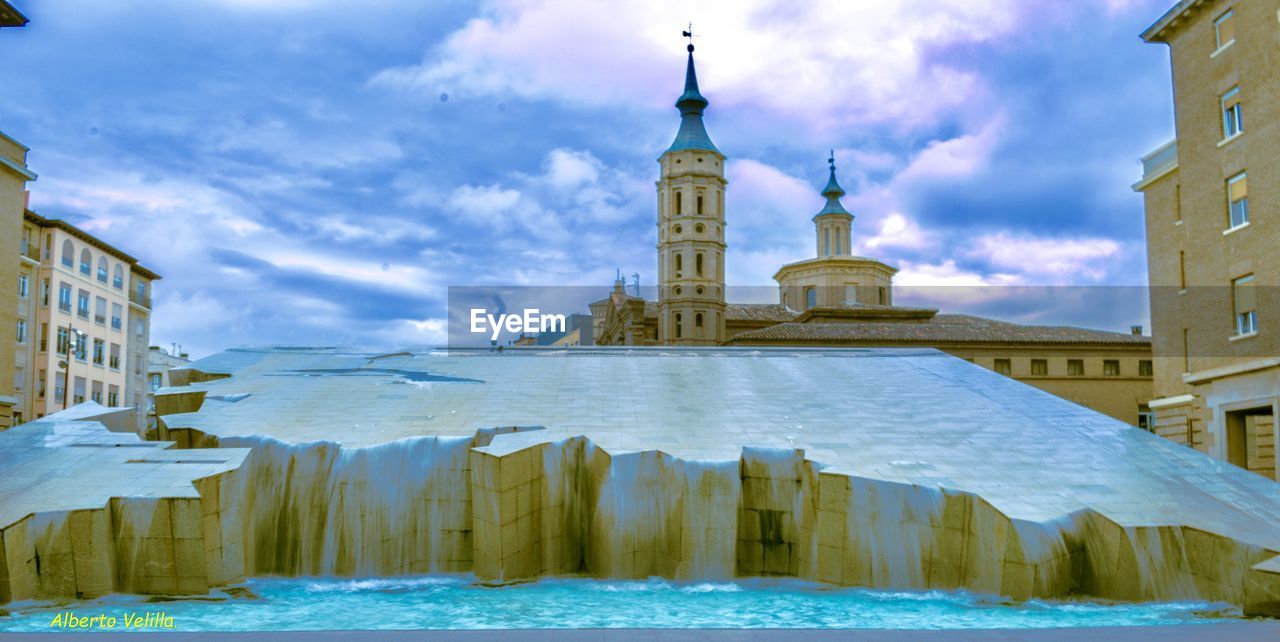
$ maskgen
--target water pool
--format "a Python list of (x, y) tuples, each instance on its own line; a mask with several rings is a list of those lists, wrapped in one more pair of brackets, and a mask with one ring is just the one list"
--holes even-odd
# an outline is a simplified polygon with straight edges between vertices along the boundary
[(178, 631), (326, 630), (536, 628), (876, 628), (911, 629), (1020, 628), (1123, 626), (1212, 623), (1239, 616), (1239, 611), (1229, 606), (1199, 602), (1121, 604), (1075, 601), (1014, 603), (961, 591), (897, 592), (832, 587), (793, 580), (744, 580), (722, 583), (675, 583), (663, 581), (607, 581), (584, 579), (554, 579), (496, 587), (481, 585), (468, 576), (359, 580), (313, 579), (257, 579), (227, 593), (217, 592), (200, 599), (166, 600), (133, 596), (115, 596), (67, 605), (9, 604), (10, 615), (0, 618), (0, 631), (49, 631), (54, 618), (71, 610), (78, 618), (102, 615), (118, 618), (113, 630), (123, 630), (125, 615), (164, 614)]

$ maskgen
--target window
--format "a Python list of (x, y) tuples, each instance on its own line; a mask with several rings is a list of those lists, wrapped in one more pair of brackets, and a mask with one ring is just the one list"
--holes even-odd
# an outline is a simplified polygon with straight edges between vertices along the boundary
[(1221, 49), (1230, 45), (1235, 41), (1234, 30), (1234, 19), (1233, 10), (1228, 10), (1220, 16), (1214, 22), (1217, 48)]
[(56, 403), (64, 403), (66, 398), (65, 385), (65, 381), (64, 377), (59, 377), (55, 376), (55, 394), (54, 399)]
[(84, 333), (76, 331), (74, 335), (72, 343), (72, 347), (76, 360), (84, 361), (87, 359), (88, 345), (87, 337)]
[(40, 301), (40, 305), (46, 308), (49, 304), (49, 297), (51, 288), (49, 279), (43, 279), (41, 284)]
[(41, 323), (39, 328), (38, 343), (38, 348), (40, 352), (47, 352), (48, 323)]
[(1232, 228), (1240, 226), (1248, 222), (1247, 195), (1247, 180), (1246, 173), (1242, 172), (1227, 180), (1227, 187), (1229, 207), (1229, 221)]
[(60, 283), (59, 296), (59, 308), (61, 311), (69, 314), (72, 309), (72, 295), (70, 285), (64, 283)]
[(695, 272), (697, 276), (702, 276), (703, 272), (703, 253), (697, 253), (695, 257)]
[(1139, 376), (1144, 377), (1149, 377), (1153, 376), (1153, 364), (1152, 360), (1140, 360), (1138, 366)]
[(84, 290), (78, 290), (77, 295), (77, 315), (88, 320), (90, 314), (90, 302), (89, 293)]
[(1139, 407), (1137, 427), (1143, 430), (1154, 433), (1156, 431), (1155, 418), (1155, 413), (1149, 410), (1146, 404), (1140, 404)]
[(1048, 370), (1047, 359), (1031, 359), (1031, 374), (1035, 376), (1048, 376)]
[(1230, 138), (1244, 132), (1242, 105), (1240, 97), (1240, 88), (1236, 86), (1221, 96), (1221, 105), (1223, 117), (1223, 139)]
[(162, 385), (162, 378), (160, 373), (152, 373), (149, 375), (150, 379), (151, 390), (154, 394)]
[(816, 289), (812, 287), (805, 288), (805, 302), (806, 310), (815, 307), (817, 303), (816, 298)]
[(830, 256), (831, 254), (830, 229), (823, 229), (824, 245), (824, 252), (823, 252), (825, 256)]
[(96, 324), (105, 325), (106, 321), (107, 303), (106, 299), (102, 297), (95, 297), (95, 314), (94, 319)]
[(25, 319), (18, 319), (16, 327), (16, 339), (18, 343), (25, 343), (27, 338), (27, 323)]
[(119, 387), (113, 384), (108, 386), (107, 407), (117, 407), (119, 404)]
[(857, 283), (853, 284), (846, 284), (844, 288), (844, 292), (843, 303), (851, 305), (856, 304), (857, 300)]
[(86, 248), (81, 251), (80, 258), (80, 272), (85, 275), (90, 275), (92, 272), (92, 259), (90, 251)]
[(1067, 363), (1069, 376), (1084, 376), (1084, 365), (1083, 360), (1077, 359), (1069, 359)]
[(696, 214), (701, 215), (704, 213), (704, 195), (702, 191), (699, 191), (696, 196)]
[(29, 276), (25, 274), (20, 274), (18, 280), (18, 293), (20, 298), (27, 298), (29, 295)]
[(74, 247), (72, 242), (69, 239), (64, 241), (62, 246), (61, 261), (62, 265), (68, 268), (74, 268)]
[(1011, 375), (1011, 359), (994, 359), (994, 371), (1005, 376)]
[(123, 270), (121, 264), (115, 264), (112, 282), (113, 287), (119, 290), (122, 290), (124, 281), (123, 276)]
[(1236, 324), (1237, 335), (1249, 335), (1257, 332), (1257, 325), (1254, 289), (1254, 276), (1250, 274), (1233, 280), (1233, 295)]
[(46, 396), (47, 384), (47, 371), (42, 369), (39, 373), (37, 381), (37, 397), (43, 400)]
[(679, 312), (674, 315), (674, 334), (676, 339), (682, 338), (682, 316)]
[(888, 305), (888, 296), (887, 289), (883, 286), (878, 288), (878, 304), (883, 306), (884, 305)]
[(675, 213), (677, 216), (682, 214), (682, 193), (678, 189), (675, 193)]
[(1120, 375), (1120, 364), (1118, 360), (1104, 360), (1103, 365), (1103, 376), (1112, 376), (1112, 377)]
[(99, 258), (97, 272), (96, 276), (98, 281), (105, 283), (108, 281), (108, 263), (106, 257), (104, 256)]
[(675, 275), (677, 278), (681, 277), (682, 269), (682, 256), (678, 251), (674, 255), (675, 265), (674, 269), (675, 271)]
[(86, 387), (86, 381), (84, 377), (75, 377), (74, 390), (72, 399), (72, 403), (75, 404), (83, 403), (85, 401)]
[(118, 331), (122, 329), (122, 305), (118, 303), (113, 303), (112, 305), (111, 328)]
[(56, 352), (60, 355), (67, 355), (69, 350), (70, 342), (70, 336), (69, 329), (65, 327), (59, 327), (57, 330), (57, 335)]
[(110, 346), (109, 360), (108, 364), (111, 369), (116, 370), (120, 370), (120, 345), (113, 342)]
[(704, 329), (704, 317), (702, 313), (697, 313), (695, 316), (695, 338), (703, 338), (704, 336), (703, 327)]
[(93, 341), (93, 365), (102, 366), (105, 360), (105, 342), (101, 339), (94, 338)]
[(100, 381), (92, 381), (91, 398), (95, 403), (101, 404), (103, 401), (103, 383)]

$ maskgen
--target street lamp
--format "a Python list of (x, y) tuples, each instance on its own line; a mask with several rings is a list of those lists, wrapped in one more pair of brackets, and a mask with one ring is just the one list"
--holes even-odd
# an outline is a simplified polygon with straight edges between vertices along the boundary
[(70, 364), (77, 351), (80, 344), (87, 336), (85, 333), (73, 327), (68, 328), (70, 333), (67, 358), (64, 362), (64, 411), (68, 406), (68, 402), (72, 392), (70, 385)]

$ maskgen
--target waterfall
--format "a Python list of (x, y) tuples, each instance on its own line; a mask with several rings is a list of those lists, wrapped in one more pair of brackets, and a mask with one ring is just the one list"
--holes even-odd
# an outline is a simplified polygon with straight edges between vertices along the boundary
[(247, 574), (368, 576), (462, 571), (471, 569), (471, 490), (468, 458), (472, 437), (411, 437), (366, 448), (343, 448), (331, 441), (291, 445), (266, 437), (237, 437), (221, 439), (220, 447), (253, 447), (250, 457), (221, 492), (237, 510), (223, 515), (223, 530), (239, 528), (243, 535)]
[(926, 565), (935, 547), (936, 530), (934, 524), (941, 521), (944, 497), (940, 489), (852, 477), (846, 527), (849, 548), (846, 553), (855, 555), (853, 578), (846, 577), (844, 582), (864, 586), (902, 588), (925, 588), (929, 586)]

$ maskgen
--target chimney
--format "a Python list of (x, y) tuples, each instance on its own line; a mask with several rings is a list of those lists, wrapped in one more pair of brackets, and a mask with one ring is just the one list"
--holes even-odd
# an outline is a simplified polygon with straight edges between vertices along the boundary
[(1132, 335), (1137, 336), (1142, 336), (1143, 332), (1143, 325), (1131, 325), (1130, 330)]

